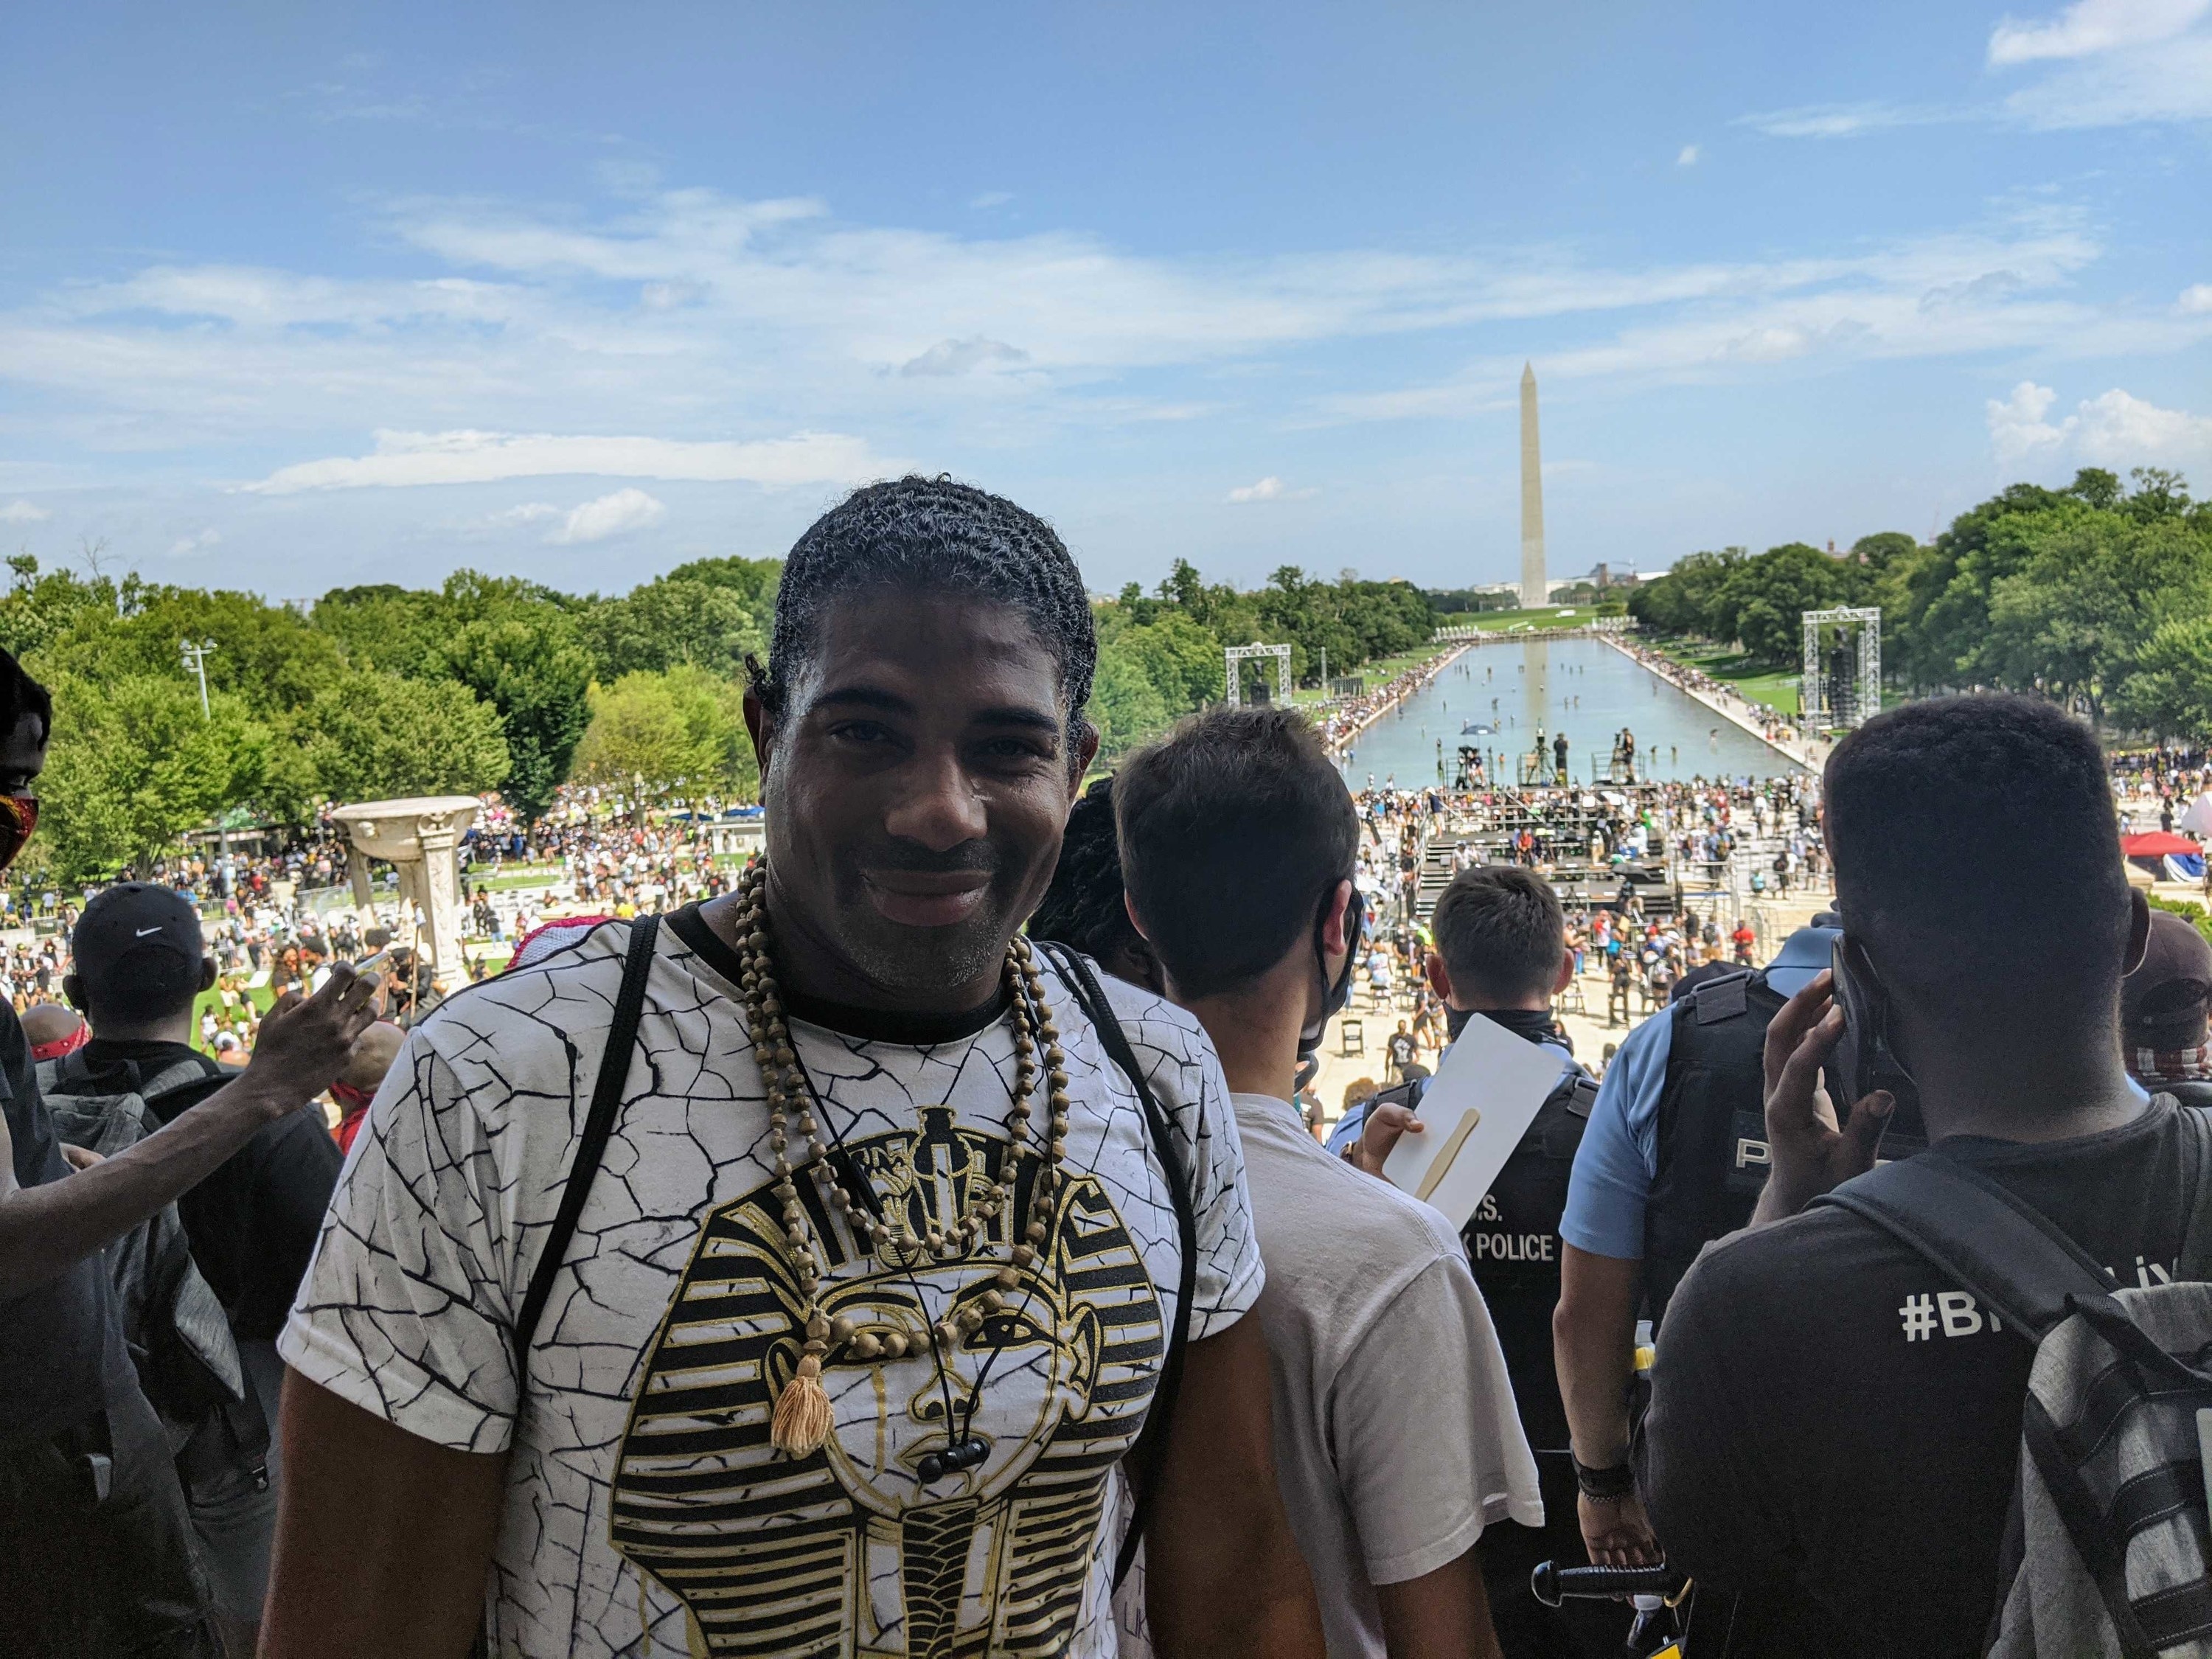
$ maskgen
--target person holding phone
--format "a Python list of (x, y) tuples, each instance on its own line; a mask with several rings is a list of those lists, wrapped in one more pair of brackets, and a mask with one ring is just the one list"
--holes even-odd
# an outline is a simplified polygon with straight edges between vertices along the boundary
[[(2088, 726), (2043, 700), (1986, 695), (1912, 702), (1870, 720), (1836, 746), (1824, 775), (1825, 826), (1845, 931), (1838, 965), (1801, 988), (1768, 1027), (1763, 1058), (1765, 1138), (1771, 1170), (1753, 1227), (1708, 1249), (1677, 1287), (1660, 1339), (1638, 1463), (1638, 1486), (1671, 1565), (1743, 1596), (1774, 1627), (1773, 1650), (1961, 1659), (1980, 1655), (1996, 1604), (2033, 1346), (1871, 1219), (1813, 1200), (1890, 1156), (1895, 1124), (1916, 1093), (1929, 1142), (1996, 1182), (2128, 1285), (2172, 1276), (2196, 1200), (2184, 1109), (2135, 1085), (2124, 1066), (2119, 1018), (2124, 977), (2143, 957), (2148, 908), (2126, 881), (2103, 757)], [(1841, 1097), (1829, 1099), (1815, 1086), (1826, 1069)]]

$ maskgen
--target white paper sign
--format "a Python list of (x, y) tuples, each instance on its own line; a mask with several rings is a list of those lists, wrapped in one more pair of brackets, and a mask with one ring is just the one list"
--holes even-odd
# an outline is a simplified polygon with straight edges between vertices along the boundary
[(1455, 1230), (1464, 1228), (1544, 1102), (1561, 1079), (1561, 1057), (1556, 1049), (1540, 1047), (1478, 1015), (1445, 1053), (1417, 1109), (1425, 1132), (1402, 1136), (1383, 1165), (1383, 1173), (1394, 1184), (1442, 1212)]

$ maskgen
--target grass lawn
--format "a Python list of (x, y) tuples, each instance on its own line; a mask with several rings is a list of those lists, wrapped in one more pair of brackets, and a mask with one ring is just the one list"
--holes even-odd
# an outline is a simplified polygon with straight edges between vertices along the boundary
[(493, 892), (543, 886), (558, 880), (562, 872), (558, 865), (508, 866), (497, 876), (480, 875), (472, 870), (462, 878), (472, 890), (478, 886)]
[[(1425, 646), (1412, 652), (1372, 661), (1352, 672), (1362, 678), (1371, 692), (1398, 676), (1459, 647), (1456, 643)], [(1327, 692), (1321, 689), (1296, 688), (1293, 693), (1294, 703), (1316, 703), (1328, 700)]]
[(1767, 672), (1755, 668), (1745, 657), (1715, 649), (1705, 641), (1665, 641), (1659, 647), (1669, 655), (1714, 678), (1729, 684), (1747, 698), (1766, 704), (1792, 717), (1799, 712), (1797, 675), (1786, 672)]

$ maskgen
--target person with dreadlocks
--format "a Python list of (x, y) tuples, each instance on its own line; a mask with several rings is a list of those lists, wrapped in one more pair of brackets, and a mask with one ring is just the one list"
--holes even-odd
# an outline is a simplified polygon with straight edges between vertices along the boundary
[(858, 490), (800, 537), (781, 574), (769, 660), (745, 698), (766, 806), (766, 857), (730, 895), (666, 915), (605, 923), (525, 967), (459, 992), (413, 1030), (360, 1133), (285, 1339), (284, 1495), (264, 1659), (374, 1656), (560, 1655), (1113, 1656), (1141, 1624), (1158, 1655), (1320, 1656), (1322, 1628), (1271, 1468), (1268, 1355), (1252, 1309), (1262, 1286), (1236, 1122), (1218, 1059), (1194, 1019), (1018, 929), (1044, 893), (1097, 733), (1084, 718), (1097, 647), (1081, 575), (1051, 528), (1008, 501), (944, 479), (911, 478)]
[(1051, 884), (1025, 930), (1033, 940), (1058, 940), (1092, 958), (1108, 974), (1164, 995), (1163, 973), (1150, 945), (1131, 922), (1127, 909), (1113, 799), (1114, 779), (1109, 776), (1094, 781), (1071, 810)]

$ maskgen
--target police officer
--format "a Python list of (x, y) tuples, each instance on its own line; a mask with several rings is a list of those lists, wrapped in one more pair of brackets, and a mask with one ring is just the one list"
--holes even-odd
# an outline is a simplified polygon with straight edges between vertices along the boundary
[[(1767, 968), (1711, 976), (1628, 1035), (1609, 1067), (1577, 1153), (1560, 1227), (1563, 1261), (1554, 1329), (1558, 1377), (1570, 1426), (1582, 1533), (1594, 1561), (1633, 1565), (1658, 1559), (1658, 1551), (1627, 1468), (1635, 1329), (1639, 1313), (1658, 1328), (1674, 1290), (1705, 1243), (1748, 1224), (1768, 1169), (1762, 1063), (1766, 1026), (1786, 1001), (1830, 963), (1838, 918), (1826, 913), (1791, 935)], [(1924, 1144), (1915, 1105), (1902, 1098), (1882, 1144), (1888, 1157)]]
[[(1504, 1351), (1525, 1432), (1537, 1457), (1548, 1524), (1540, 1531), (1505, 1525), (1486, 1531), (1480, 1544), (1486, 1587), (1501, 1646), (1508, 1656), (1617, 1655), (1626, 1625), (1611, 1608), (1584, 1605), (1564, 1613), (1535, 1603), (1529, 1589), (1529, 1569), (1544, 1559), (1577, 1564), (1584, 1556), (1573, 1516), (1575, 1488), (1553, 1350), (1553, 1313), (1559, 1294), (1560, 1224), (1576, 1152), (1599, 1091), (1552, 1018), (1551, 1001), (1573, 978), (1561, 905), (1547, 882), (1523, 866), (1503, 866), (1466, 869), (1455, 876), (1437, 901), (1431, 923), (1435, 948), (1426, 961), (1430, 982), (1446, 1006), (1449, 1033), (1455, 1038), (1477, 1017), (1485, 1018), (1558, 1056), (1559, 1079), (1464, 1231), (1463, 1240)], [(1415, 1079), (1348, 1113), (1328, 1143), (1372, 1174), (1414, 1117), (1427, 1079)]]

